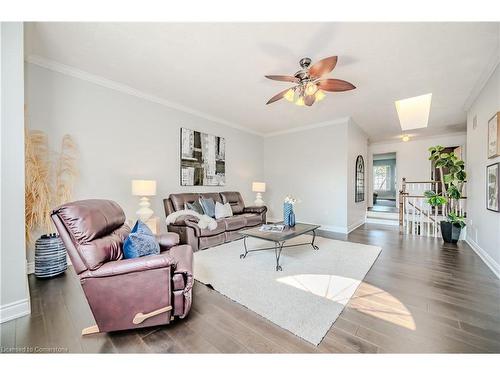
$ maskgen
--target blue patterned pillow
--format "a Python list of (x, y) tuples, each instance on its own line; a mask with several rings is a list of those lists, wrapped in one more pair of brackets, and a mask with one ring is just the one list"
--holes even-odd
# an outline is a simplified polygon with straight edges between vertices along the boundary
[(205, 215), (210, 216), (208, 217), (214, 218), (215, 216), (215, 203), (213, 199), (211, 198), (200, 198), (200, 203), (203, 209)]
[(154, 235), (148, 226), (142, 221), (138, 220), (129, 235), (124, 242), (123, 249), (124, 258), (128, 259), (131, 258), (135, 258), (150, 255), (155, 255), (160, 253), (160, 246)]

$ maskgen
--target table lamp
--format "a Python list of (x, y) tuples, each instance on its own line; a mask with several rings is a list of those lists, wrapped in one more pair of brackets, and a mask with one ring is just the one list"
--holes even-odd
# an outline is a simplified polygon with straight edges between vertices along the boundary
[(263, 182), (253, 182), (252, 185), (252, 191), (257, 193), (255, 202), (253, 203), (257, 206), (264, 206), (265, 203), (262, 198), (262, 193), (266, 191), (266, 184)]
[(135, 196), (140, 196), (139, 210), (136, 213), (141, 221), (145, 222), (150, 219), (153, 214), (153, 211), (150, 207), (150, 203), (147, 197), (156, 195), (156, 180), (132, 180), (132, 194)]

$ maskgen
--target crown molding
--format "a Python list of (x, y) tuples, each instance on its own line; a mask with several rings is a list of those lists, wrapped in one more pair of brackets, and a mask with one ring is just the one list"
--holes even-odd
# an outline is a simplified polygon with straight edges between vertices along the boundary
[(324, 127), (341, 124), (342, 123), (349, 123), (350, 119), (352, 119), (348, 116), (333, 120), (317, 123), (301, 126), (289, 129), (278, 131), (263, 134), (263, 137), (267, 138), (282, 135), (314, 129)]
[(162, 98), (139, 90), (124, 84), (93, 74), (87, 72), (71, 66), (63, 64), (53, 60), (36, 55), (30, 55), (25, 58), (25, 62), (35, 65), (69, 76), (76, 78), (116, 91), (133, 96), (183, 112), (242, 131), (257, 136), (263, 137), (263, 134), (249, 129), (231, 122), (194, 109)]
[[(409, 142), (422, 140), (426, 139), (430, 139), (446, 137), (455, 136), (466, 136), (467, 132), (465, 131), (461, 131), (459, 132), (452, 132), (444, 133), (429, 135), (418, 135), (412, 136)], [(368, 146), (374, 145), (387, 144), (403, 143), (404, 142), (400, 139), (385, 139), (387, 140), (383, 140), (371, 142), (368, 143)]]
[(500, 64), (500, 46), (490, 59), (486, 68), (483, 72), (471, 91), (467, 99), (464, 104), (464, 109), (467, 113), (474, 103), (493, 74), (495, 70)]

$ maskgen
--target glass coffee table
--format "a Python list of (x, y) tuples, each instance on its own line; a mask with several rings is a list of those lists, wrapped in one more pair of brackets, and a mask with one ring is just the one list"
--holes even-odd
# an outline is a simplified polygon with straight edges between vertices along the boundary
[[(273, 232), (259, 231), (260, 227), (251, 228), (237, 232), (243, 236), (245, 252), (239, 256), (242, 260), (246, 257), (248, 253), (253, 252), (274, 249), (276, 258), (276, 271), (282, 271), (282, 268), (279, 263), (281, 253), (283, 248), (310, 245), (315, 250), (319, 250), (319, 247), (314, 244), (316, 234), (315, 230), (321, 226), (319, 225), (308, 224), (300, 223), (296, 223), (295, 227), (287, 227), (281, 232)], [(247, 249), (246, 238), (251, 237), (273, 242), (275, 246), (255, 249)], [(312, 233), (312, 238), (311, 242), (297, 244), (285, 245), (285, 242), (296, 237), (310, 232)]]

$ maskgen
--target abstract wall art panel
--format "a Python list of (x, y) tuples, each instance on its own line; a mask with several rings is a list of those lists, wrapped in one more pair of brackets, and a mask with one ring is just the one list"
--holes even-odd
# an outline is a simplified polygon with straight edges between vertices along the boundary
[(220, 137), (188, 129), (181, 128), (181, 132), (180, 179), (181, 186), (225, 186), (225, 139)]
[(500, 210), (499, 204), (500, 196), (500, 163), (493, 163), (495, 164), (488, 165), (487, 168), (486, 182), (487, 194), (487, 209), (492, 211), (499, 212)]

